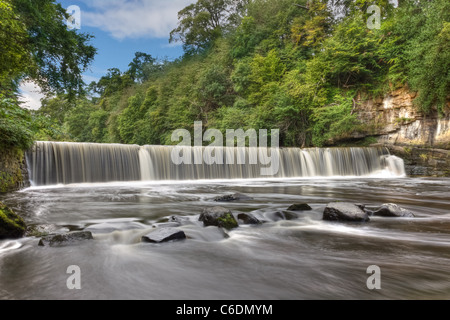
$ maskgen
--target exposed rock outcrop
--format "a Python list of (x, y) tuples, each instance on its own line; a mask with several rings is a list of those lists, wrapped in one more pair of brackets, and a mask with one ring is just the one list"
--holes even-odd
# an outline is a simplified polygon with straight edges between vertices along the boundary
[(410, 211), (403, 208), (402, 208), (396, 204), (390, 204), (384, 204), (373, 213), (374, 216), (389, 217), (395, 217), (412, 218), (416, 216)]
[(324, 211), (323, 220), (330, 221), (334, 221), (357, 222), (366, 222), (370, 221), (368, 214), (364, 211), (357, 205), (352, 203), (340, 202), (336, 202), (328, 204)]
[(450, 100), (440, 115), (436, 108), (428, 114), (423, 113), (413, 104), (417, 95), (406, 88), (401, 88), (383, 97), (372, 99), (366, 99), (362, 97), (356, 98), (354, 112), (367, 131), (363, 133), (355, 133), (354, 139), (360, 139), (370, 136), (377, 137), (378, 143), (388, 148), (392, 154), (399, 156), (405, 160), (406, 171), (409, 176), (450, 176)]
[(225, 208), (221, 207), (215, 207), (209, 208), (204, 209), (198, 220), (203, 222), (205, 227), (211, 226), (215, 226), (223, 228), (230, 230), (238, 227), (238, 224), (231, 211)]
[(14, 191), (22, 189), (30, 186), (24, 152), (20, 150), (14, 149), (6, 150), (8, 149), (2, 149), (0, 153), (0, 193), (5, 193)]
[(65, 234), (51, 235), (43, 237), (39, 242), (39, 246), (48, 246), (52, 247), (65, 246), (73, 245), (87, 240), (93, 240), (93, 236), (91, 232), (87, 231), (80, 232), (74, 232)]
[(24, 235), (26, 230), (26, 226), (24, 221), (21, 217), (16, 214), (9, 208), (7, 206), (0, 202), (0, 240), (5, 239), (15, 239), (20, 238)]
[(173, 241), (177, 241), (186, 239), (186, 235), (185, 235), (184, 231), (181, 230), (176, 228), (159, 228), (142, 237), (142, 242), (149, 243), (161, 243)]

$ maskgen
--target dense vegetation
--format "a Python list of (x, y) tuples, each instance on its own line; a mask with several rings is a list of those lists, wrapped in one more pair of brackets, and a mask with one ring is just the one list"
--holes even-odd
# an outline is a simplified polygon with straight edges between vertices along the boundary
[[(2, 2), (2, 17), (0, 27), (0, 43), (16, 54), (7, 56), (15, 61), (6, 61), (3, 54), (0, 63), (0, 77), (3, 92), (5, 80), (40, 74), (32, 71), (44, 69), (55, 73), (56, 77), (45, 77), (58, 94), (44, 101), (42, 109), (30, 119), (30, 115), (13, 107), (15, 99), (4, 93), (0, 97), (2, 142), (26, 147), (30, 138), (87, 142), (139, 144), (172, 144), (171, 135), (175, 129), (193, 129), (194, 121), (203, 121), (205, 129), (280, 129), (282, 146), (322, 146), (334, 140), (348, 137), (353, 133), (371, 130), (359, 123), (354, 111), (357, 96), (374, 97), (406, 85), (418, 93), (417, 107), (428, 114), (436, 107), (441, 113), (450, 91), (450, 2), (446, 0), (401, 0), (396, 9), (386, 0), (310, 0), (200, 0), (179, 12), (179, 26), (170, 34), (170, 41), (181, 41), (186, 55), (175, 61), (161, 61), (144, 53), (137, 53), (128, 70), (123, 71), (113, 68), (99, 82), (82, 87), (78, 76), (69, 77), (66, 69), (48, 67), (50, 50), (35, 50), (27, 26), (20, 18), (4, 25), (3, 15), (13, 12), (7, 1)], [(82, 46), (76, 57), (67, 57), (69, 61), (80, 67), (76, 76), (91, 59), (94, 50), (86, 45), (87, 36), (70, 33)], [(375, 2), (381, 9), (381, 29), (371, 29), (366, 25), (373, 13), (367, 13), (367, 7)], [(29, 39), (30, 45), (23, 47), (4, 34), (5, 28), (17, 28), (17, 35)], [(34, 52), (35, 63), (28, 63), (22, 50)], [(23, 71), (22, 64), (38, 69)], [(23, 125), (31, 120), (35, 126)], [(85, 91), (74, 98), (74, 89), (79, 93)], [(36, 1), (51, 5), (52, 1)], [(12, 132), (5, 139), (3, 132)]]
[(64, 20), (68, 17), (64, 9), (53, 1), (49, 0), (1, 0), (0, 5), (0, 46), (1, 50), (0, 65), (0, 149), (9, 149), (13, 148), (26, 149), (31, 145), (36, 137), (36, 133), (41, 130), (50, 132), (52, 137), (59, 128), (53, 127), (53, 121), (41, 115), (34, 115), (20, 107), (18, 100), (18, 88), (20, 81), (31, 80), (38, 84), (45, 93), (52, 94), (63, 94), (72, 100), (78, 95), (84, 95), (84, 84), (82, 80), (82, 74), (86, 69), (95, 56), (96, 49), (89, 44), (91, 36), (68, 30)]

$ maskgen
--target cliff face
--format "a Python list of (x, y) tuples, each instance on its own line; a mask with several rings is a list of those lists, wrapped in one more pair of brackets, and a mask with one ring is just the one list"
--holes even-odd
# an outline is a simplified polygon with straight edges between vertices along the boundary
[(4, 193), (18, 190), (27, 187), (30, 185), (28, 177), (28, 173), (25, 159), (23, 151), (13, 149), (11, 150), (1, 150), (0, 155), (0, 193)]
[(378, 142), (388, 147), (392, 153), (399, 155), (406, 160), (408, 172), (411, 176), (423, 175), (450, 176), (450, 100), (441, 116), (435, 109), (431, 114), (427, 115), (419, 111), (413, 104), (416, 95), (404, 88), (394, 92), (383, 98), (364, 101), (359, 100), (355, 109), (359, 119), (370, 131), (369, 135), (377, 136)]

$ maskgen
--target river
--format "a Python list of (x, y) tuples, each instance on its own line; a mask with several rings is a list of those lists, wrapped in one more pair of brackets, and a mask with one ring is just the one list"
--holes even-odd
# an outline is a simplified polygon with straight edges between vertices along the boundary
[[(95, 239), (63, 247), (38, 247), (39, 239), (32, 237), (14, 241), (0, 241), (0, 299), (160, 299), (164, 300), (231, 299), (283, 300), (312, 299), (450, 299), (450, 179), (381, 178), (350, 177), (342, 178), (247, 179), (243, 180), (131, 182), (40, 186), (1, 196), (0, 199), (25, 218), (28, 225), (50, 225), (55, 232), (90, 230)], [(390, 218), (372, 217), (369, 223), (342, 223), (321, 221), (325, 205), (335, 200), (363, 203), (372, 209), (386, 203), (395, 203), (415, 213), (416, 218)], [(242, 226), (228, 233), (228, 238), (216, 227), (205, 227), (197, 220), (203, 208), (216, 206), (215, 197), (239, 192), (251, 196), (251, 200), (220, 204), (236, 212), (249, 212), (267, 223), (255, 226)], [(182, 217), (182, 229), (189, 239), (163, 244), (140, 243), (141, 236), (169, 221), (171, 216)], [(277, 220), (273, 212), (285, 210), (293, 203), (308, 203), (314, 210), (297, 213), (297, 218), (292, 220)], [(69, 266), (79, 266), (81, 290), (71, 290), (67, 286)], [(367, 268), (374, 265), (380, 268), (380, 290), (369, 290)]]

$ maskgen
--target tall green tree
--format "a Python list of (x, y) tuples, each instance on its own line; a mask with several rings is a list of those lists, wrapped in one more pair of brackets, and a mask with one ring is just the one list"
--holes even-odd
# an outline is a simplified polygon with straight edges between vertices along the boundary
[(150, 55), (142, 52), (136, 52), (135, 57), (129, 65), (129, 68), (126, 74), (129, 74), (132, 80), (141, 83), (149, 79), (149, 73), (152, 69), (151, 67), (157, 60)]
[[(96, 53), (96, 49), (89, 43), (93, 36), (68, 29), (65, 23), (68, 15), (61, 5), (52, 0), (3, 0), (1, 5), (2, 11), (2, 21), (0, 29), (0, 41), (7, 44), (1, 47), (10, 50), (2, 53), (0, 65), (0, 73), (3, 79), (5, 74), (9, 79), (18, 81), (23, 78), (29, 78), (33, 80), (46, 92), (54, 91), (61, 92), (67, 92), (70, 96), (83, 91), (83, 85), (82, 74), (92, 61)], [(12, 58), (14, 68), (10, 68), (8, 61)]]
[(170, 43), (182, 41), (185, 52), (189, 54), (199, 52), (210, 47), (214, 41), (225, 34), (230, 27), (234, 26), (238, 23), (241, 11), (247, 1), (229, 0), (198, 0), (197, 2), (190, 5), (185, 8), (178, 13), (179, 23), (177, 28), (170, 33)]

